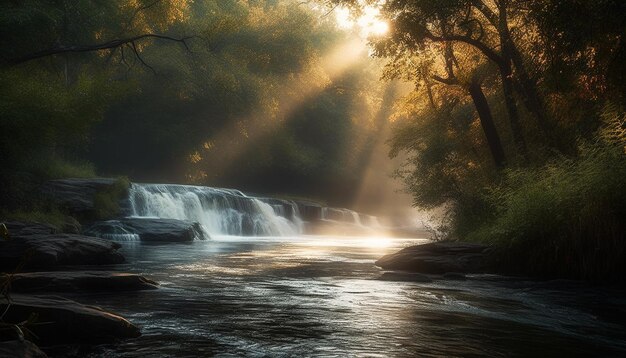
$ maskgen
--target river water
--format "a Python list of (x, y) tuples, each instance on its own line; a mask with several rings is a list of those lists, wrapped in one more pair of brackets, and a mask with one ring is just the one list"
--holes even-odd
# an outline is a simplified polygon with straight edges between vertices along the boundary
[(141, 273), (161, 283), (159, 290), (125, 293), (92, 294), (74, 297), (77, 301), (97, 305), (122, 315), (142, 328), (141, 338), (77, 350), (75, 355), (93, 357), (195, 357), (214, 356), (291, 357), (312, 356), (335, 357), (362, 356), (375, 357), (450, 356), (626, 356), (626, 295), (622, 292), (605, 288), (593, 288), (566, 281), (536, 282), (493, 276), (470, 276), (463, 282), (434, 277), (430, 283), (381, 281), (381, 270), (373, 264), (377, 258), (405, 246), (426, 241), (417, 239), (367, 238), (309, 236), (268, 238), (224, 236), (188, 244), (151, 245), (125, 241), (122, 250), (129, 262), (116, 270)]

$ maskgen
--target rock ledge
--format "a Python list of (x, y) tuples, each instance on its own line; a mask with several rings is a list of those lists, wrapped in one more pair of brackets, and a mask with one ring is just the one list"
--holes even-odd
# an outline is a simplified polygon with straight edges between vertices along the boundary
[(398, 252), (384, 256), (375, 262), (376, 265), (386, 270), (399, 270), (423, 273), (428, 274), (443, 274), (452, 272), (464, 274), (467, 273), (480, 273), (493, 272), (493, 265), (490, 254), (491, 250), (488, 246), (470, 243), (450, 242), (434, 242), (431, 243), (408, 247), (403, 249)]

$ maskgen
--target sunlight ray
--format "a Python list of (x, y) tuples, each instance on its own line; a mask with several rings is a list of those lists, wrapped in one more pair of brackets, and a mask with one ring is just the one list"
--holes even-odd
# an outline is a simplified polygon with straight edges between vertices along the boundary
[[(320, 65), (326, 78), (321, 84), (315, 73), (304, 73), (302, 78), (287, 76), (283, 85), (276, 92), (274, 98), (278, 99), (277, 107), (274, 113), (280, 113), (280, 118), (272, 118), (265, 115), (260, 115), (254, 110), (246, 117), (234, 121), (205, 142), (210, 143), (191, 155), (199, 156), (191, 161), (199, 162), (204, 158), (211, 158), (211, 170), (215, 173), (221, 173), (227, 170), (246, 149), (264, 136), (268, 135), (305, 102), (327, 88), (333, 80), (339, 77), (362, 58), (367, 55), (367, 47), (364, 39), (351, 39), (332, 49), (327, 55), (322, 58)], [(189, 179), (201, 180), (211, 177), (212, 173), (203, 173)], [(311, 85), (300, 89), (300, 83), (311, 83)], [(293, 87), (298, 87), (299, 93), (293, 94)]]

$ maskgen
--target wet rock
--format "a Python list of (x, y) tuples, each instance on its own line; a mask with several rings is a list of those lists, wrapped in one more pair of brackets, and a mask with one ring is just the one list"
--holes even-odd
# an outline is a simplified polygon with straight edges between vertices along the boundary
[(94, 201), (97, 193), (104, 192), (114, 187), (118, 180), (114, 178), (91, 178), (87, 179), (77, 178), (52, 180), (44, 184), (42, 188), (42, 193), (56, 203), (72, 213), (84, 217), (89, 217), (93, 216), (95, 209)]
[(415, 282), (428, 283), (434, 281), (429, 277), (425, 275), (417, 273), (401, 272), (385, 272), (380, 276), (379, 280), (390, 281)]
[(53, 272), (41, 272), (21, 273), (9, 276), (0, 274), (0, 282), (7, 279), (11, 280), (11, 292), (22, 293), (53, 292), (74, 292), (97, 291), (115, 292), (118, 291), (132, 291), (154, 289), (158, 287), (157, 283), (142, 276), (137, 274), (100, 271), (82, 271), (76, 272), (57, 271)]
[(65, 233), (74, 234), (80, 234), (82, 231), (82, 227), (80, 223), (75, 219), (71, 217), (67, 217), (61, 228), (61, 232)]
[(36, 235), (55, 234), (60, 232), (56, 227), (45, 223), (35, 222), (11, 221), (4, 221), (4, 223), (7, 228), (9, 232), (10, 237), (14, 237)]
[(27, 340), (12, 340), (8, 341), (0, 342), (0, 357), (5, 358), (45, 358), (48, 356), (43, 352), (33, 343)]
[(58, 234), (54, 228), (45, 224), (18, 222), (9, 222), (5, 224), (10, 232), (10, 239), (0, 241), (0, 270), (12, 271), (19, 265), (27, 269), (40, 268), (50, 269), (66, 265), (83, 265), (114, 264), (124, 262), (124, 258), (117, 250), (121, 245), (98, 238), (72, 234)]
[[(120, 338), (135, 338), (141, 334), (138, 328), (120, 316), (105, 311), (97, 307), (83, 305), (74, 301), (55, 296), (36, 296), (13, 294), (11, 298), (11, 304), (4, 317), (4, 321), (8, 323), (16, 323), (23, 322), (34, 316), (36, 320), (34, 324), (30, 324), (26, 327), (36, 335), (38, 344), (47, 345), (78, 342), (83, 343), (87, 342), (92, 343), (108, 342)], [(0, 300), (0, 310), (4, 311), (7, 306), (6, 300)]]
[(88, 228), (85, 232), (92, 235), (104, 238), (115, 238), (121, 235), (137, 235), (140, 240), (148, 242), (189, 242), (195, 239), (208, 239), (207, 235), (204, 231), (199, 223), (185, 220), (150, 218), (125, 218), (117, 220), (111, 220), (97, 223)]
[(401, 270), (424, 273), (435, 274), (442, 274), (450, 272), (463, 273), (482, 273), (494, 271), (489, 247), (483, 245), (470, 243), (446, 242), (434, 242), (405, 248), (395, 253), (387, 255), (378, 260), (375, 264), (380, 267), (387, 270)]

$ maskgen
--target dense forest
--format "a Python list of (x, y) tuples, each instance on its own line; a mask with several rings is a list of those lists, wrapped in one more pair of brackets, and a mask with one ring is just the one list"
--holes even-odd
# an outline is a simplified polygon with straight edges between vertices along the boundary
[[(626, 181), (626, 3), (620, 0), (579, 1), (565, 0), (396, 0), (378, 1), (336, 0), (303, 2), (272, 0), (157, 0), (59, 1), (11, 1), (0, 4), (0, 116), (0, 199), (6, 212), (45, 210), (32, 189), (51, 178), (120, 175), (136, 180), (179, 182), (243, 188), (247, 191), (313, 197), (341, 206), (353, 202), (375, 146), (388, 122), (393, 126), (389, 155), (405, 161), (397, 173), (419, 209), (444, 212), (435, 234), (444, 238), (486, 242), (502, 251), (502, 259), (512, 271), (593, 279), (608, 278), (625, 272)], [(349, 8), (353, 20), (373, 9), (390, 25), (385, 36), (369, 36), (369, 48), (356, 33), (338, 27), (332, 12)], [(412, 91), (400, 99), (397, 82), (410, 83)]]
[(32, 188), (50, 178), (121, 174), (137, 181), (190, 183), (240, 188), (250, 191), (313, 197), (344, 205), (351, 200), (371, 152), (377, 131), (386, 119), (376, 115), (382, 106), (391, 106), (391, 92), (378, 82), (380, 70), (367, 55), (367, 48), (350, 33), (338, 28), (332, 16), (324, 16), (326, 10), (287, 1), (97, 1), (9, 2), (2, 5), (2, 44), (1, 103), (2, 203), (13, 208), (36, 205), (29, 196)]
[[(545, 275), (607, 280), (623, 277), (625, 271), (626, 175), (626, 91), (626, 3), (618, 0), (584, 1), (557, 0), (537, 1), (496, 0), (390, 1), (376, 3), (392, 28), (388, 36), (371, 40), (375, 56), (387, 59), (385, 78), (412, 81), (416, 89), (399, 104), (395, 115), (397, 125), (391, 143), (391, 156), (407, 152), (411, 157), (396, 175), (403, 179), (417, 206), (425, 209), (444, 208), (445, 217), (438, 231), (443, 237), (491, 243), (502, 251), (502, 262), (512, 271)], [(358, 11), (365, 11), (362, 1), (334, 1)]]

